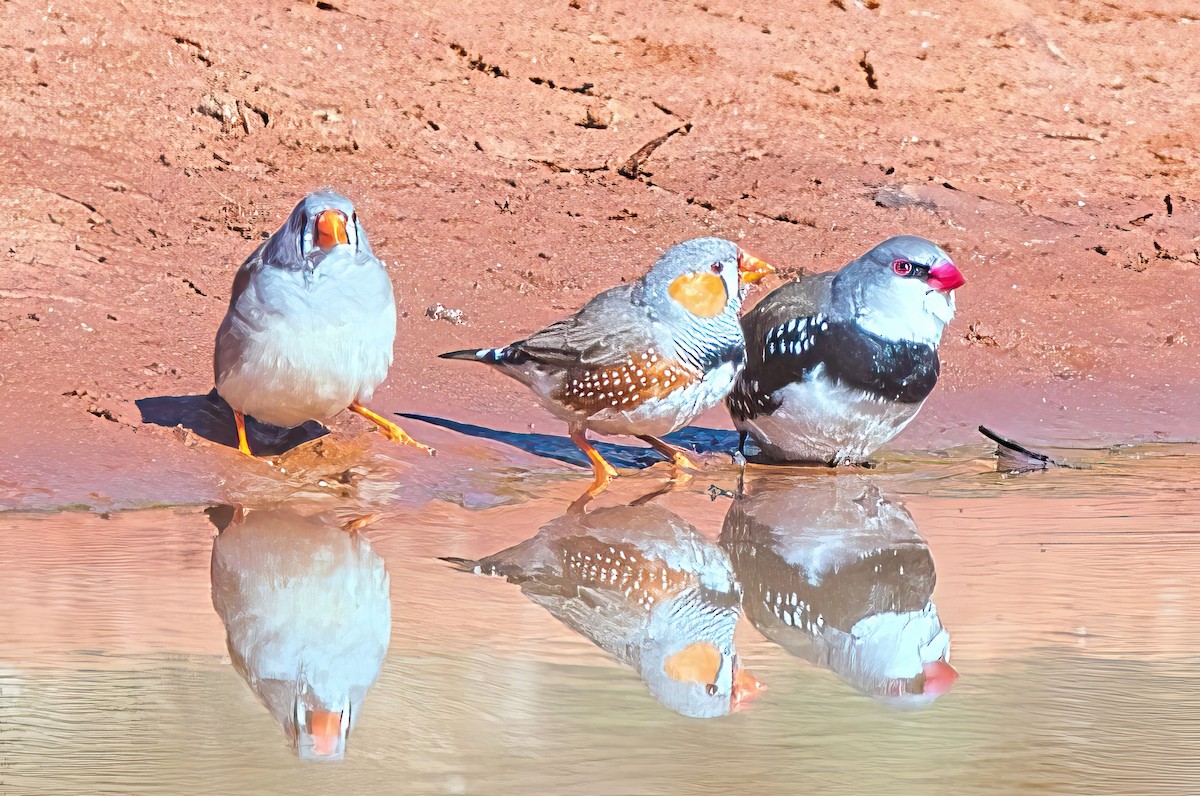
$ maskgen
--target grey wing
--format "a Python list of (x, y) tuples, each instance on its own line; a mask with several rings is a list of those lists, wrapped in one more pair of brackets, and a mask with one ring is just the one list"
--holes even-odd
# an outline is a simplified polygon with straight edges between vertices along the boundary
[(610, 654), (630, 665), (634, 663), (630, 649), (646, 633), (649, 622), (648, 610), (616, 592), (579, 585), (572, 588), (571, 592), (559, 591), (540, 591), (523, 584), (522, 589), (528, 599), (544, 608), (556, 618)]
[(242, 265), (236, 273), (232, 286), (230, 300), (227, 312), (217, 332), (214, 353), (214, 382), (219, 386), (225, 376), (241, 359), (245, 341), (239, 331), (236, 318), (239, 302), (250, 297), (247, 292), (254, 277), (263, 267), (261, 256), (264, 246), (260, 246)]
[(643, 351), (660, 344), (656, 339), (658, 327), (647, 307), (636, 299), (632, 285), (621, 285), (600, 294), (573, 315), (554, 323), (509, 347), (544, 365), (556, 366), (565, 369), (580, 365), (606, 366), (624, 361), (632, 352)]

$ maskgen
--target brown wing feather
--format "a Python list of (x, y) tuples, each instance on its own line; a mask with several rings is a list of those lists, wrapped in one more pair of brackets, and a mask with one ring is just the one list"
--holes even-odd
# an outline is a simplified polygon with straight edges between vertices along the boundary
[(505, 367), (519, 373), (535, 370), (553, 373), (558, 383), (549, 398), (573, 410), (588, 415), (607, 409), (622, 411), (632, 410), (649, 400), (661, 398), (700, 379), (702, 374), (674, 359), (674, 350), (664, 350), (663, 345), (671, 346), (669, 334), (664, 333), (639, 297), (634, 285), (621, 285), (600, 294), (573, 315), (552, 324), (509, 347), (515, 355)]
[(642, 550), (633, 544), (618, 541), (606, 542), (591, 536), (572, 536), (553, 543), (552, 548), (559, 557), (564, 577), (574, 585), (618, 591), (628, 594), (635, 589), (629, 601), (654, 603), (670, 597), (692, 585), (696, 579), (693, 573), (672, 569), (658, 559), (647, 559)]
[(676, 361), (662, 357), (653, 348), (647, 352), (629, 355), (622, 362), (606, 365), (576, 365), (568, 368), (560, 384), (551, 396), (553, 400), (589, 416), (605, 409), (624, 411), (632, 410), (649, 400), (662, 398), (699, 380), (702, 376), (699, 372)]

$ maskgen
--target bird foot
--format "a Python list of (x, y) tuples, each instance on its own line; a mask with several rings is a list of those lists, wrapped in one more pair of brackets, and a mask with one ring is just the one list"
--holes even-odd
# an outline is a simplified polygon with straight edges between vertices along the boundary
[(419, 442), (414, 439), (395, 424), (385, 421), (388, 424), (380, 426), (382, 432), (390, 441), (416, 448), (432, 456), (438, 455), (436, 449)]
[(356, 402), (350, 405), (349, 409), (370, 421), (380, 428), (381, 432), (391, 441), (417, 448), (432, 456), (436, 456), (436, 450), (415, 440), (394, 423)]
[(618, 475), (617, 471), (605, 462), (603, 468), (598, 468), (595, 472), (593, 481), (587, 490), (587, 494), (594, 497), (605, 491), (611, 483)]
[(680, 470), (689, 470), (695, 472), (701, 472), (701, 467), (698, 465), (682, 451), (676, 451), (671, 458), (672, 463), (674, 467)]

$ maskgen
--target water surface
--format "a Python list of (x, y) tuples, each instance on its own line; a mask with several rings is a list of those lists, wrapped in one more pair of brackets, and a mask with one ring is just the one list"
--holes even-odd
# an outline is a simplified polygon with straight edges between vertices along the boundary
[[(579, 517), (567, 509), (588, 479), (566, 465), (474, 443), (429, 466), (379, 456), (352, 486), (276, 474), (255, 488), (233, 487), (225, 505), (4, 513), (0, 552), (0, 793), (242, 793), (246, 792), (565, 793), (1200, 793), (1200, 653), (1200, 590), (1195, 447), (1178, 444), (1067, 454), (1091, 467), (1018, 476), (996, 475), (980, 446), (937, 455), (891, 455), (877, 470), (842, 473), (750, 467), (744, 476), (714, 456), (707, 474), (642, 502), (666, 481), (659, 466), (622, 479)], [(473, 562), (502, 552), (495, 577), (474, 573)], [(337, 723), (346, 712), (351, 728), (342, 748)]]

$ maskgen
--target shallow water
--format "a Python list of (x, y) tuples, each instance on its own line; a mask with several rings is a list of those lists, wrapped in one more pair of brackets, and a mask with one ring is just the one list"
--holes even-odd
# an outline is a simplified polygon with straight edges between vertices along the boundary
[[(564, 464), (473, 441), (427, 465), (408, 455), (375, 456), (356, 485), (336, 488), (295, 473), (229, 481), (228, 505), (0, 513), (0, 606), (0, 793), (241, 793), (245, 792), (566, 793), (1155, 793), (1200, 793), (1199, 553), (1195, 446), (1157, 446), (1062, 454), (1090, 468), (1005, 477), (992, 472), (983, 445), (938, 455), (893, 455), (877, 470), (843, 473), (749, 466), (744, 477), (714, 455), (704, 476), (632, 507), (666, 482), (661, 466), (628, 475), (578, 517), (567, 510), (587, 479)], [(285, 725), (324, 699), (352, 725), (340, 763), (308, 759), (338, 749), (304, 731), (295, 750)], [(487, 577), (438, 558), (480, 559), (519, 545), (493, 563), (506, 577)]]

